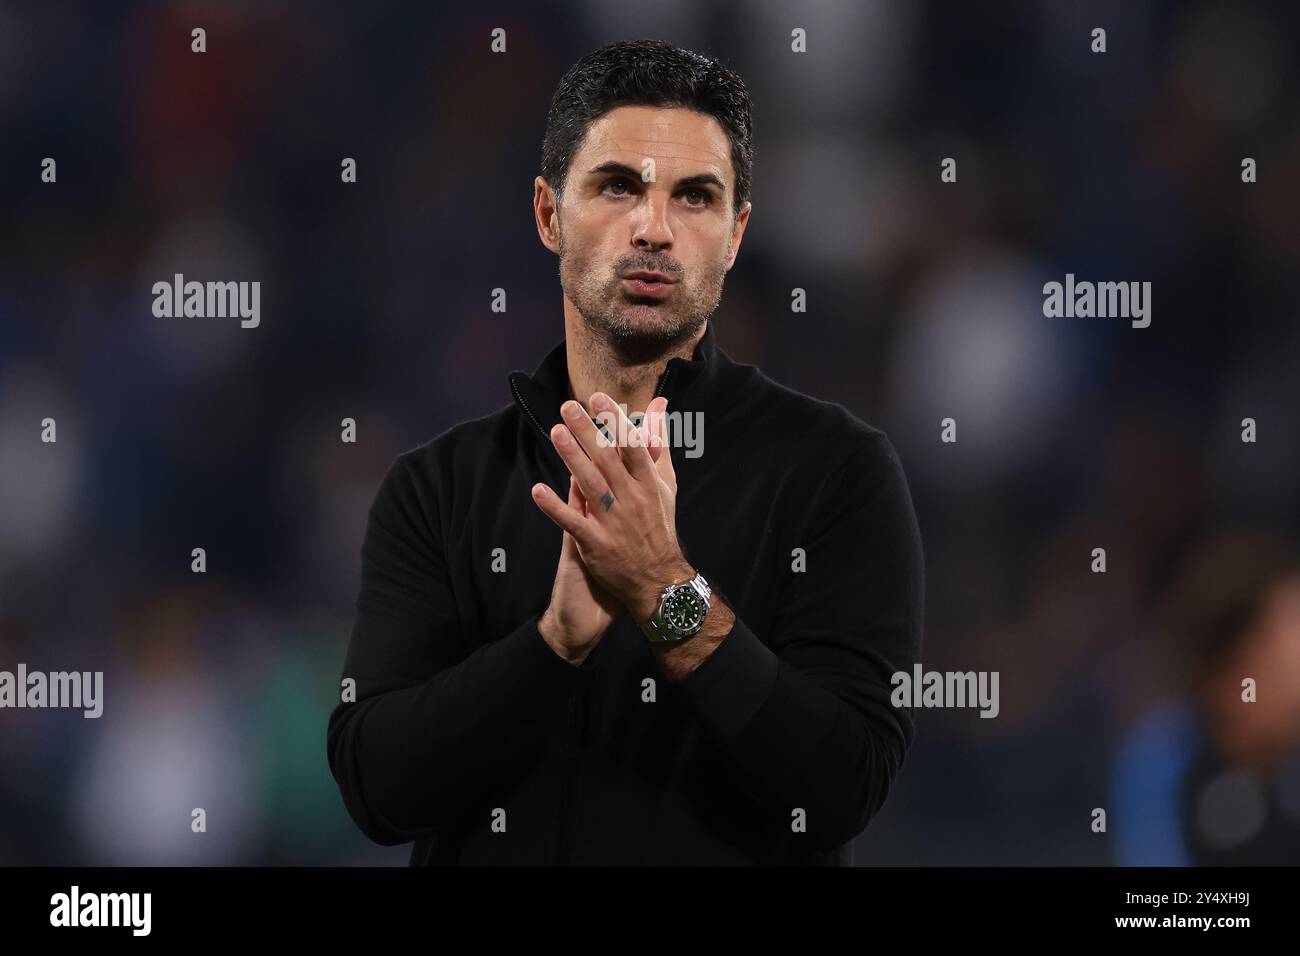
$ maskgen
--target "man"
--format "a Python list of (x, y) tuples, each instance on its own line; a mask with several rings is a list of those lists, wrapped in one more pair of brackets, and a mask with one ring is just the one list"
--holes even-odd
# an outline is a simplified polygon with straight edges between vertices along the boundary
[(369, 511), (357, 612), (343, 675), (344, 696), (328, 722), (328, 759), (349, 811), (366, 835), (385, 845), (415, 841), (411, 864), (841, 864), (851, 862), (850, 843), (880, 808), (914, 735), (910, 714), (890, 705), (891, 675), (918, 661), (922, 618), (922, 551), (905, 476), (886, 436), (841, 408), (785, 388), (720, 350), (709, 322), (750, 217), (751, 112), (742, 80), (716, 62), (658, 41), (614, 43), (583, 58), (563, 78), (552, 102), (533, 206), (542, 243), (558, 254), (566, 337), (531, 374), (510, 373), (511, 404), (396, 457)]

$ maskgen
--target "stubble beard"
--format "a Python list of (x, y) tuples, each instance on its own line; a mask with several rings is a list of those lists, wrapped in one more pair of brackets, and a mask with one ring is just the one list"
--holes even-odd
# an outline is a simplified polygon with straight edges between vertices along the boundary
[[(596, 340), (605, 344), (623, 365), (636, 365), (651, 362), (691, 340), (719, 305), (726, 273), (724, 261), (712, 262), (703, 270), (699, 282), (691, 283), (677, 269), (671, 272), (656, 263), (652, 255), (622, 257), (610, 267), (593, 267), (590, 260), (567, 248), (562, 233), (559, 240), (559, 270), (562, 289)], [(677, 280), (667, 299), (630, 295), (622, 284), (621, 273), (641, 268), (663, 271)]]

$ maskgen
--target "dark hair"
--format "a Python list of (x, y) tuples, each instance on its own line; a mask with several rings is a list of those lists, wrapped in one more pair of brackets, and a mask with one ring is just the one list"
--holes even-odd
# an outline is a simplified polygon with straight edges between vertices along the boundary
[(565, 186), (568, 170), (592, 123), (611, 110), (623, 106), (682, 107), (713, 116), (729, 137), (735, 181), (733, 215), (738, 213), (750, 195), (753, 156), (751, 100), (741, 77), (715, 59), (656, 40), (645, 39), (615, 42), (582, 56), (562, 77), (551, 102), (543, 144), (541, 174), (560, 197)]

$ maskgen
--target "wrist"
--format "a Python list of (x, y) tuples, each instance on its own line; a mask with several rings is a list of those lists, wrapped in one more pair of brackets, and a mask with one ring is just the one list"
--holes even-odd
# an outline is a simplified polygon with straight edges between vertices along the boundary
[(538, 619), (537, 629), (543, 640), (554, 653), (567, 663), (579, 667), (594, 648), (596, 640), (584, 642), (569, 638), (548, 607)]
[(664, 590), (672, 585), (688, 582), (697, 575), (696, 569), (683, 558), (673, 562), (661, 570), (647, 575), (645, 586), (637, 602), (637, 606), (633, 613), (638, 624), (644, 626), (659, 609)]

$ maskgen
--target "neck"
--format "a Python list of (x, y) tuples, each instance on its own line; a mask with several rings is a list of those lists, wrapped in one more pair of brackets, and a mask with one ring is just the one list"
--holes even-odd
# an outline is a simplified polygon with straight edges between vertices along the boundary
[(659, 380), (670, 360), (675, 357), (690, 359), (705, 331), (706, 323), (702, 323), (697, 331), (681, 343), (655, 344), (642, 350), (621, 347), (589, 326), (565, 298), (566, 355), (571, 396), (587, 408), (592, 393), (599, 391), (606, 393), (617, 403), (625, 406), (628, 413), (643, 413), (652, 399)]

